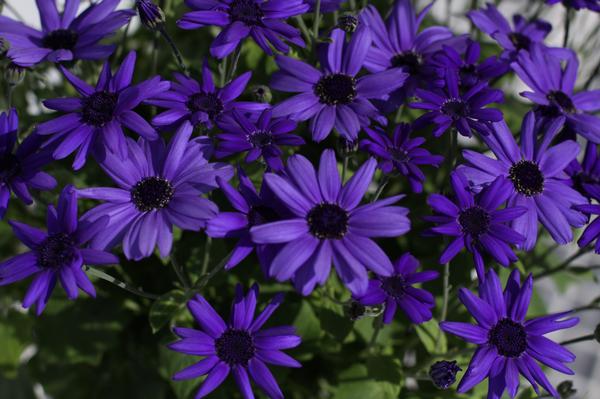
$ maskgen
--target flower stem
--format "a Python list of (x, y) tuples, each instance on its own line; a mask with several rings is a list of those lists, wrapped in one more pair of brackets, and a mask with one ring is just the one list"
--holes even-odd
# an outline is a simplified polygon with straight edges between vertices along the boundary
[(384, 174), (379, 183), (376, 191), (371, 202), (374, 202), (378, 200), (389, 181), (389, 176)]
[(170, 47), (173, 55), (177, 63), (179, 68), (185, 75), (189, 75), (187, 67), (184, 62), (181, 53), (172, 39), (163, 26), (161, 26), (158, 30)]
[(588, 335), (569, 340), (561, 342), (560, 345), (568, 345), (577, 343), (587, 341), (595, 340), (596, 338), (594, 334), (590, 334)]
[(131, 293), (144, 298), (155, 300), (159, 298), (159, 295), (157, 295), (146, 292), (142, 289), (133, 287), (122, 281), (117, 279), (110, 275), (92, 267), (85, 265), (84, 270), (95, 276), (116, 286)]
[(319, 35), (319, 29), (321, 17), (320, 11), (321, 5), (321, 0), (316, 0), (315, 9), (315, 18), (313, 24), (313, 37), (315, 41), (318, 39)]
[(203, 273), (203, 274), (197, 281), (194, 285), (193, 288), (194, 291), (198, 291), (205, 287), (206, 285), (217, 273), (225, 268), (225, 266), (233, 254), (232, 250), (228, 255), (223, 258), (216, 266), (207, 273)]
[(203, 275), (207, 273), (210, 260), (210, 254), (212, 243), (212, 238), (209, 236), (207, 236), (206, 239), (205, 247), (202, 266), (201, 273)]
[(383, 326), (383, 323), (382, 316), (380, 316), (375, 319), (374, 324), (375, 324), (373, 333), (367, 348), (369, 352), (372, 352), (376, 343), (378, 337)]
[(175, 251), (172, 251), (170, 259), (170, 263), (177, 277), (182, 285), (186, 291), (190, 288), (191, 284), (190, 278), (183, 267), (179, 263), (177, 260)]
[(568, 45), (570, 30), (571, 21), (572, 15), (572, 10), (569, 8), (567, 8), (567, 11), (565, 15), (565, 30), (563, 43), (563, 47), (566, 48)]
[(348, 166), (349, 157), (347, 153), (348, 152), (344, 152), (343, 159), (342, 172), (341, 177), (342, 185), (345, 181), (345, 179)]
[(557, 266), (544, 271), (536, 275), (534, 275), (534, 279), (538, 279), (549, 276), (558, 272), (565, 270), (570, 264), (572, 262), (576, 259), (586, 254), (592, 250), (584, 247), (579, 249), (579, 250)]
[(236, 49), (232, 58), (232, 62), (231, 63), (230, 68), (227, 74), (226, 79), (227, 82), (231, 81), (236, 72), (240, 57), (241, 53), (241, 45), (236, 48)]

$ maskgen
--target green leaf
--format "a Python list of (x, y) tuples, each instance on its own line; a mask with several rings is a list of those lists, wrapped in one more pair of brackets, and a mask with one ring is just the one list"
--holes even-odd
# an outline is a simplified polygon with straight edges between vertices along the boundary
[(427, 322), (416, 326), (416, 331), (419, 339), (429, 354), (439, 354), (447, 352), (447, 339), (445, 333), (439, 328), (439, 324), (436, 319), (432, 319)]
[(169, 381), (172, 389), (178, 399), (186, 399), (190, 397), (192, 393), (198, 385), (200, 381), (199, 379), (195, 379), (180, 381), (173, 381), (172, 376), (177, 372), (199, 361), (200, 359), (196, 357), (183, 354), (178, 352), (172, 351), (161, 345), (159, 348), (159, 357), (160, 367), (159, 371), (162, 377)]
[(30, 342), (30, 333), (32, 322), (29, 316), (13, 311), (9, 311), (7, 316), (3, 319), (0, 325), (0, 344), (2, 348), (0, 351), (0, 370), (6, 375), (11, 376), (15, 376), (19, 365), (19, 360), (21, 355), (26, 347)]
[(312, 307), (308, 301), (303, 301), (296, 317), (293, 323), (297, 330), (298, 335), (300, 335), (304, 342), (319, 339), (321, 336), (322, 331), (320, 323)]
[(396, 399), (400, 392), (401, 387), (399, 382), (393, 383), (383, 380), (377, 380), (369, 375), (368, 367), (357, 364), (344, 371), (340, 375), (340, 383), (334, 393), (333, 399)]
[(157, 332), (171, 321), (175, 316), (184, 306), (188, 299), (185, 293), (180, 290), (174, 290), (164, 294), (153, 303), (150, 309), (149, 316), (149, 320), (153, 333)]

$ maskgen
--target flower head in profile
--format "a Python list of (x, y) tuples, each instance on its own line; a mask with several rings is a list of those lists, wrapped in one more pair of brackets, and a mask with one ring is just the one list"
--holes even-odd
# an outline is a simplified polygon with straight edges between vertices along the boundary
[[(587, 226), (578, 241), (578, 245), (582, 248), (587, 246), (595, 240), (596, 240), (594, 249), (595, 253), (600, 254), (600, 218), (597, 218), (588, 225)], [(596, 204), (583, 204), (579, 205), (575, 205), (573, 208), (587, 215), (600, 215), (600, 205)]]
[(320, 55), (321, 70), (299, 60), (284, 56), (276, 56), (276, 62), (281, 70), (274, 73), (271, 86), (275, 89), (287, 92), (300, 93), (285, 100), (273, 108), (273, 115), (277, 117), (290, 115), (293, 119), (301, 121), (310, 119), (309, 127), (314, 141), (320, 142), (326, 138), (334, 128), (346, 139), (355, 141), (361, 128), (370, 125), (370, 120), (374, 119), (382, 124), (388, 123), (369, 99), (382, 99), (393, 90), (402, 86), (408, 75), (399, 69), (357, 77), (363, 66), (372, 41), (368, 26), (360, 25), (347, 44), (346, 33), (340, 29), (334, 29), (331, 34), (331, 42), (326, 45)]
[(175, 327), (173, 332), (181, 339), (169, 345), (171, 350), (190, 355), (205, 357), (198, 362), (176, 373), (172, 378), (176, 381), (191, 379), (206, 375), (195, 398), (204, 398), (221, 385), (228, 375), (232, 374), (244, 398), (254, 398), (251, 383), (251, 378), (270, 399), (284, 399), (283, 394), (267, 365), (271, 365), (295, 368), (301, 367), (300, 363), (282, 351), (296, 347), (302, 343), (293, 326), (283, 326), (262, 328), (283, 300), (283, 294), (277, 294), (259, 315), (255, 317), (259, 288), (257, 284), (253, 285), (245, 297), (242, 288), (238, 283), (229, 321), (227, 323), (202, 296), (198, 295), (188, 302), (188, 308), (201, 330), (191, 328)]
[(271, 46), (279, 52), (288, 53), (289, 47), (286, 41), (301, 47), (306, 46), (299, 31), (285, 22), (288, 18), (302, 14), (309, 10), (309, 5), (300, 0), (222, 0), (206, 1), (186, 0), (186, 4), (193, 10), (183, 15), (177, 23), (180, 28), (188, 30), (196, 29), (208, 26), (217, 26), (223, 28), (219, 34), (212, 43), (210, 49), (211, 55), (220, 59), (225, 57), (231, 53), (239, 46), (241, 41), (249, 36), (269, 55), (274, 54)]
[(413, 285), (430, 281), (436, 279), (440, 274), (435, 271), (416, 272), (419, 265), (418, 260), (409, 253), (405, 253), (393, 263), (394, 273), (390, 276), (378, 276), (370, 281), (366, 293), (356, 298), (362, 305), (369, 306), (385, 304), (385, 309), (382, 321), (387, 324), (392, 322), (398, 308), (402, 310), (410, 321), (418, 324), (426, 322), (432, 318), (432, 309), (435, 305), (435, 299), (432, 294), (424, 289), (413, 287)]
[(588, 201), (572, 187), (564, 171), (568, 164), (576, 158), (579, 152), (579, 145), (570, 139), (554, 146), (549, 146), (564, 124), (564, 118), (557, 119), (545, 130), (541, 140), (537, 139), (538, 132), (536, 128), (535, 115), (532, 110), (525, 116), (521, 131), (521, 148), (517, 144), (514, 137), (505, 122), (494, 123), (491, 135), (481, 137), (496, 157), (492, 158), (471, 150), (462, 151), (467, 164), (459, 168), (473, 187), (478, 190), (494, 181), (499, 176), (503, 176), (512, 182), (511, 193), (508, 199), (508, 207), (525, 207), (527, 212), (512, 221), (511, 225), (514, 230), (525, 237), (525, 242), (518, 246), (530, 251), (537, 241), (538, 221), (545, 227), (555, 241), (560, 244), (567, 244), (573, 240), (572, 227), (582, 227), (587, 221), (586, 216), (571, 207)]
[(46, 144), (57, 143), (53, 155), (55, 159), (62, 159), (76, 151), (73, 167), (76, 171), (83, 167), (90, 153), (95, 154), (101, 162), (107, 152), (112, 152), (123, 158), (128, 157), (126, 137), (122, 127), (127, 127), (148, 140), (155, 140), (159, 137), (155, 129), (141, 116), (133, 110), (143, 101), (169, 89), (169, 84), (158, 76), (134, 85), (132, 81), (136, 60), (136, 53), (132, 51), (127, 56), (116, 73), (112, 75), (109, 62), (105, 63), (95, 87), (89, 85), (61, 66), (64, 76), (81, 96), (44, 100), (44, 106), (66, 114), (37, 125), (36, 134), (49, 136)]
[(472, 253), (477, 273), (481, 280), (486, 272), (482, 253), (487, 253), (503, 266), (508, 267), (510, 263), (519, 260), (509, 245), (523, 244), (525, 237), (510, 228), (507, 223), (523, 215), (527, 208), (510, 206), (502, 209), (497, 209), (507, 201), (511, 193), (511, 182), (503, 176), (499, 177), (486, 187), (477, 195), (468, 190), (468, 184), (460, 172), (456, 171), (451, 174), (451, 182), (456, 198), (456, 204), (441, 194), (431, 194), (428, 198), (428, 203), (438, 215), (425, 218), (438, 224), (427, 232), (431, 234), (451, 236), (452, 240), (440, 257), (439, 263), (444, 264), (450, 261), (465, 247)]
[(400, 69), (409, 74), (408, 78), (404, 86), (393, 91), (383, 108), (393, 110), (404, 102), (408, 97), (412, 96), (417, 87), (431, 86), (432, 77), (436, 77), (436, 68), (431, 63), (431, 57), (446, 45), (460, 50), (464, 48), (465, 36), (456, 37), (448, 27), (432, 26), (419, 31), (421, 23), (433, 5), (433, 1), (417, 14), (412, 0), (396, 0), (389, 17), (385, 22), (375, 7), (371, 4), (360, 13), (360, 23), (368, 26), (372, 32), (373, 44), (369, 50), (365, 62), (365, 68), (371, 72), (376, 73), (391, 69)]
[(34, 202), (29, 190), (33, 189), (46, 191), (54, 189), (57, 184), (56, 180), (48, 174), (41, 171), (42, 167), (51, 162), (52, 158), (50, 153), (46, 151), (38, 151), (42, 140), (40, 136), (33, 134), (24, 139), (17, 147), (19, 123), (16, 109), (12, 109), (7, 113), (0, 113), (0, 220), (5, 216), (12, 192), (23, 202), (29, 205)]
[(29, 250), (22, 254), (0, 263), (0, 287), (9, 284), (32, 277), (32, 282), (23, 300), (23, 307), (28, 308), (35, 304), (37, 316), (41, 314), (48, 302), (57, 281), (61, 283), (69, 299), (73, 300), (77, 298), (79, 288), (94, 298), (96, 293), (92, 283), (82, 269), (84, 265), (97, 265), (118, 264), (118, 258), (107, 252), (87, 248), (86, 245), (91, 238), (106, 226), (108, 217), (101, 217), (92, 224), (78, 219), (77, 195), (73, 186), (67, 186), (62, 191), (56, 208), (51, 204), (47, 211), (47, 232), (19, 222), (10, 221), (14, 234)]
[(503, 120), (503, 113), (497, 108), (483, 108), (490, 104), (502, 102), (504, 98), (503, 91), (489, 88), (486, 82), (479, 82), (465, 92), (459, 91), (459, 81), (458, 70), (447, 70), (445, 77), (445, 86), (442, 90), (437, 88), (425, 89), (416, 89), (416, 94), (421, 101), (409, 103), (409, 107), (428, 111), (413, 122), (415, 127), (420, 128), (432, 124), (434, 125), (433, 136), (438, 137), (451, 128), (455, 128), (462, 136), (471, 137), (474, 131), (482, 135), (488, 135), (491, 123)]
[(564, 6), (568, 8), (572, 8), (576, 10), (584, 9), (586, 8), (595, 11), (600, 12), (600, 0), (546, 0), (546, 3), (552, 5), (561, 2)]
[(597, 144), (588, 141), (586, 147), (584, 156), (580, 163), (576, 158), (569, 164), (565, 170), (566, 173), (570, 176), (574, 183), (574, 188), (587, 198), (600, 201), (600, 158), (598, 154), (599, 149)]
[(58, 62), (70, 62), (78, 60), (92, 60), (105, 59), (112, 54), (116, 46), (99, 44), (103, 39), (114, 34), (121, 27), (127, 23), (135, 12), (131, 10), (124, 10), (114, 11), (120, 0), (104, 0), (96, 2), (77, 15), (81, 0), (66, 0), (63, 12), (59, 13), (55, 0), (36, 0), (41, 22), (41, 30), (37, 30), (5, 16), (0, 16), (0, 35), (10, 43), (10, 49), (7, 56), (17, 64), (23, 66), (32, 66), (44, 61)]
[(165, 15), (162, 9), (156, 4), (150, 0), (136, 0), (135, 6), (139, 15), (141, 21), (143, 25), (152, 30), (158, 29), (164, 25), (165, 21)]
[(552, 52), (540, 46), (533, 46), (530, 52), (523, 52), (518, 56), (517, 61), (512, 63), (512, 67), (521, 80), (534, 91), (521, 92), (521, 95), (529, 99), (540, 106), (539, 116), (551, 121), (562, 116), (566, 118), (567, 127), (596, 144), (600, 143), (600, 118), (593, 114), (600, 109), (600, 90), (574, 92), (579, 64), (576, 54), (568, 49), (569, 56), (563, 59)]
[(203, 62), (202, 83), (179, 73), (174, 73), (175, 81), (171, 83), (171, 90), (156, 95), (145, 103), (168, 109), (153, 118), (152, 123), (159, 127), (178, 126), (183, 120), (188, 120), (194, 125), (202, 125), (211, 129), (215, 124), (223, 120), (224, 116), (230, 114), (231, 110), (235, 109), (242, 113), (257, 113), (267, 108), (268, 104), (243, 101), (235, 101), (244, 91), (251, 77), (251, 72), (246, 72), (231, 81), (221, 88), (216, 87), (207, 60)]
[(251, 241), (250, 229), (255, 226), (279, 220), (278, 212), (273, 207), (274, 199), (263, 181), (260, 192), (258, 192), (251, 181), (240, 167), (238, 173), (239, 186), (237, 191), (222, 178), (216, 177), (219, 187), (229, 202), (235, 210), (234, 212), (220, 212), (207, 222), (206, 232), (208, 236), (215, 238), (235, 238), (239, 239), (225, 266), (226, 270), (232, 268), (238, 264), (255, 250), (261, 266), (265, 271), (276, 250), (270, 245), (258, 245)]
[(392, 205), (404, 196), (399, 195), (360, 206), (376, 169), (376, 161), (371, 159), (361, 166), (347, 183), (342, 184), (334, 152), (326, 149), (321, 156), (318, 172), (309, 160), (299, 154), (289, 158), (283, 176), (271, 173), (265, 174), (264, 180), (288, 214), (277, 221), (251, 227), (251, 238), (257, 244), (284, 244), (269, 265), (269, 275), (280, 281), (292, 280), (298, 290), (304, 295), (311, 294), (316, 284), (323, 285), (328, 279), (332, 263), (342, 281), (354, 295), (363, 295), (368, 287), (368, 269), (381, 276), (392, 276), (394, 268), (387, 255), (371, 238), (378, 237), (397, 237), (410, 230), (407, 208)]
[(541, 44), (552, 29), (552, 25), (544, 20), (538, 19), (529, 21), (522, 16), (517, 14), (513, 15), (513, 27), (509, 22), (498, 10), (495, 5), (491, 3), (487, 3), (485, 8), (478, 10), (473, 10), (468, 13), (468, 16), (476, 27), (496, 40), (504, 50), (502, 57), (507, 60), (514, 60), (520, 50), (530, 51), (532, 44)]
[(577, 317), (566, 318), (571, 312), (559, 313), (525, 320), (533, 291), (533, 280), (531, 275), (521, 284), (518, 270), (514, 270), (510, 276), (503, 291), (497, 274), (491, 268), (480, 286), (478, 297), (463, 287), (459, 293), (459, 298), (478, 324), (445, 321), (439, 324), (442, 330), (478, 346), (464, 375), (457, 389), (459, 393), (467, 392), (487, 378), (489, 379), (488, 398), (500, 399), (506, 389), (511, 399), (515, 397), (520, 384), (519, 378), (522, 374), (531, 384), (538, 395), (541, 394), (538, 385), (558, 399), (558, 393), (548, 380), (539, 364), (545, 365), (560, 372), (571, 375), (572, 371), (563, 364), (575, 361), (575, 355), (560, 345), (545, 337), (545, 334), (575, 326), (580, 321)]
[(235, 123), (228, 123), (222, 127), (223, 132), (216, 135), (218, 142), (215, 152), (215, 158), (220, 159), (234, 154), (246, 152), (245, 162), (253, 162), (262, 157), (270, 169), (274, 171), (280, 171), (283, 167), (281, 146), (299, 146), (305, 143), (301, 137), (290, 133), (296, 129), (297, 123), (288, 118), (273, 118), (271, 109), (263, 110), (255, 124), (235, 109), (232, 112)]
[(83, 215), (84, 220), (93, 222), (105, 216), (109, 216), (109, 221), (105, 229), (94, 236), (91, 242), (92, 248), (109, 249), (121, 242), (126, 258), (137, 260), (151, 256), (156, 245), (162, 257), (168, 256), (171, 250), (173, 239), (173, 225), (185, 230), (198, 231), (205, 227), (207, 220), (217, 215), (217, 207), (213, 202), (200, 196), (217, 187), (216, 178), (230, 179), (234, 173), (230, 165), (208, 163), (212, 149), (208, 138), (202, 137), (190, 141), (193, 128), (189, 122), (184, 121), (167, 147), (161, 139), (151, 142), (140, 138), (137, 142), (128, 138), (126, 144), (129, 156), (123, 160), (110, 152), (100, 165), (119, 187), (117, 188), (88, 188), (79, 190), (79, 195), (83, 198), (101, 200), (105, 202)]
[(411, 125), (404, 123), (400, 123), (394, 130), (391, 138), (386, 132), (379, 128), (364, 128), (369, 138), (360, 141), (360, 147), (372, 155), (380, 159), (379, 163), (379, 167), (384, 173), (389, 174), (397, 172), (408, 178), (412, 191), (418, 193), (422, 192), (425, 175), (420, 169), (420, 165), (429, 165), (437, 167), (442, 163), (444, 158), (438, 155), (433, 155), (426, 149), (421, 146), (426, 142), (423, 137), (409, 138), (412, 131)]

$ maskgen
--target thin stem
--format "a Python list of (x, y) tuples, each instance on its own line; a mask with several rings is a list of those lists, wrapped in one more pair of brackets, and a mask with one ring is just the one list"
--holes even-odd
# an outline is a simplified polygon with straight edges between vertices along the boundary
[(220, 85), (222, 88), (225, 84), (226, 74), (227, 69), (228, 57), (224, 57), (219, 64), (218, 68), (219, 72), (219, 77)]
[(86, 265), (84, 266), (84, 270), (97, 277), (114, 285), (135, 295), (149, 299), (155, 300), (159, 298), (159, 295), (157, 295), (146, 292), (141, 288), (136, 288), (129, 285), (122, 281), (117, 279), (110, 275), (99, 270)]
[(584, 247), (579, 249), (579, 250), (557, 266), (549, 269), (538, 274), (539, 275), (534, 275), (534, 279), (539, 279), (556, 273), (562, 271), (568, 267), (572, 261), (586, 254), (592, 250)]
[(355, 11), (356, 9), (356, 0), (349, 0), (349, 4), (352, 11)]
[(185, 271), (181, 266), (177, 260), (175, 251), (172, 251), (170, 259), (170, 263), (178, 279), (185, 289), (186, 291), (190, 288), (191, 284), (190, 278)]
[(7, 101), (7, 110), (10, 110), (12, 106), (12, 97), (14, 89), (14, 85), (8, 84), (7, 85), (6, 99)]
[(444, 265), (443, 276), (443, 302), (440, 317), (440, 321), (445, 321), (447, 316), (448, 310), (449, 297), (450, 287), (449, 281), (450, 273), (450, 262), (448, 262)]
[(228, 73), (226, 79), (227, 82), (231, 81), (231, 80), (235, 74), (239, 61), (241, 53), (241, 45), (236, 48), (236, 49), (232, 58), (232, 62)]
[(308, 43), (312, 42), (312, 35), (306, 24), (301, 16), (296, 16), (295, 19), (303, 35), (306, 42)]
[(186, 75), (189, 75), (188, 70), (183, 60), (183, 58), (179, 50), (174, 42), (163, 26), (161, 26), (158, 30), (161, 34), (170, 47), (173, 55), (180, 70)]
[(343, 158), (343, 162), (341, 179), (342, 183), (344, 183), (348, 166), (349, 158), (348, 153), (346, 152), (344, 152)]
[(18, 18), (21, 22), (25, 21), (25, 19), (13, 6), (9, 4), (5, 1), (4, 0), (0, 0), (0, 3), (3, 5)]
[(568, 45), (570, 29), (571, 22), (572, 12), (570, 8), (568, 8), (566, 13), (565, 16), (565, 30), (563, 43), (563, 47), (566, 48)]
[(378, 200), (389, 181), (389, 176), (384, 174), (380, 181), (376, 191), (371, 202), (374, 202)]
[(560, 345), (568, 345), (577, 343), (587, 341), (595, 340), (596, 338), (594, 334), (590, 334), (588, 335), (569, 340), (561, 342)]
[(203, 260), (201, 272), (201, 274), (206, 274), (208, 270), (208, 266), (210, 261), (210, 254), (212, 243), (212, 238), (208, 236), (207, 235), (205, 246)]
[(203, 273), (203, 274), (194, 285), (193, 290), (198, 291), (205, 287), (206, 285), (217, 273), (225, 268), (225, 266), (233, 254), (233, 250), (224, 258), (212, 269), (207, 273)]
[(319, 35), (319, 29), (321, 16), (320, 12), (321, 4), (321, 0), (316, 0), (315, 9), (315, 18), (313, 24), (313, 36), (315, 41), (318, 39)]
[(383, 323), (382, 316), (380, 316), (375, 319), (374, 324), (375, 324), (373, 333), (367, 348), (369, 352), (372, 352), (380, 332), (383, 326)]

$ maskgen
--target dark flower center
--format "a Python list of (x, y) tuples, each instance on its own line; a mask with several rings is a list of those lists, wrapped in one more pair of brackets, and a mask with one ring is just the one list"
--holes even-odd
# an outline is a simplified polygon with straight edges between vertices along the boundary
[(255, 0), (234, 0), (229, 7), (229, 13), (232, 20), (236, 21), (240, 21), (248, 25), (257, 25), (261, 24), (264, 14), (260, 7)]
[(21, 167), (19, 159), (11, 153), (6, 153), (8, 154), (0, 155), (0, 182), (6, 182), (10, 181), (14, 177), (21, 173)]
[(221, 360), (231, 366), (238, 365), (246, 366), (249, 361), (254, 357), (256, 350), (253, 338), (247, 331), (229, 328), (217, 339), (215, 340), (215, 344), (217, 355)]
[(346, 211), (336, 204), (326, 203), (322, 203), (311, 209), (307, 216), (307, 220), (309, 225), (309, 231), (316, 237), (320, 239), (340, 239), (344, 237), (347, 231), (349, 217)]
[(407, 285), (405, 280), (403, 276), (399, 275), (395, 275), (390, 277), (384, 278), (381, 283), (381, 288), (390, 296), (396, 299), (400, 299), (405, 296), (406, 292)]
[(531, 40), (526, 36), (521, 33), (515, 32), (513, 32), (509, 34), (509, 38), (512, 43), (515, 47), (516, 49), (521, 50), (529, 50), (529, 49), (531, 45)]
[(403, 68), (411, 75), (418, 74), (420, 68), (423, 62), (423, 57), (419, 54), (415, 52), (411, 51), (406, 51), (408, 52), (401, 53), (394, 56), (391, 61), (391, 65), (394, 67)]
[(103, 91), (100, 92), (96, 92), (82, 100), (82, 109), (81, 113), (82, 119), (86, 124), (98, 127), (101, 127), (112, 120), (118, 97), (117, 94)]
[(459, 70), (460, 80), (462, 84), (468, 86), (472, 86), (477, 83), (479, 79), (479, 75), (477, 71), (477, 67), (472, 64), (466, 65), (461, 66)]
[(458, 218), (459, 223), (464, 233), (468, 234), (475, 238), (488, 231), (490, 224), (490, 216), (488, 212), (479, 206), (474, 206), (460, 211)]
[(266, 130), (258, 130), (248, 135), (247, 134), (247, 139), (250, 144), (255, 148), (261, 148), (272, 144), (273, 137), (271, 132)]
[(77, 43), (78, 39), (78, 33), (70, 29), (57, 29), (47, 34), (42, 40), (42, 46), (53, 50), (57, 50), (61, 49), (72, 50)]
[(406, 149), (400, 148), (394, 148), (388, 147), (388, 151), (392, 156), (393, 160), (399, 163), (404, 163), (410, 161), (410, 157), (409, 153)]
[(452, 118), (453, 120), (457, 120), (461, 118), (469, 116), (469, 107), (467, 103), (460, 99), (453, 98), (444, 102), (441, 107), (441, 111), (446, 115)]
[(356, 85), (356, 80), (351, 76), (339, 73), (322, 77), (315, 86), (314, 91), (319, 98), (320, 102), (329, 105), (348, 104), (355, 100), (357, 94)]
[(211, 120), (213, 120), (224, 110), (224, 106), (222, 100), (214, 93), (196, 93), (190, 97), (186, 104), (189, 110), (193, 112), (204, 112), (208, 115)]
[(490, 330), (488, 338), (490, 344), (496, 347), (500, 355), (512, 358), (520, 356), (527, 349), (527, 334), (524, 328), (521, 324), (507, 318), (501, 320)]
[(267, 223), (273, 221), (277, 221), (278, 217), (277, 213), (271, 208), (263, 205), (259, 205), (257, 206), (252, 206), (248, 214), (248, 221), (250, 226), (255, 226)]
[(63, 233), (58, 233), (48, 237), (40, 244), (36, 250), (37, 260), (38, 265), (44, 268), (58, 268), (69, 265), (75, 257), (74, 242), (70, 235)]
[(131, 200), (139, 211), (146, 212), (167, 207), (174, 195), (174, 189), (171, 183), (166, 179), (159, 177), (146, 177), (139, 181), (131, 190)]
[(552, 91), (547, 95), (547, 99), (553, 104), (559, 107), (564, 111), (568, 113), (572, 113), (576, 112), (576, 108), (571, 99), (568, 95), (561, 91)]
[(530, 197), (542, 193), (544, 189), (544, 177), (539, 167), (534, 161), (522, 160), (512, 166), (509, 171), (509, 177), (512, 181), (517, 192)]

